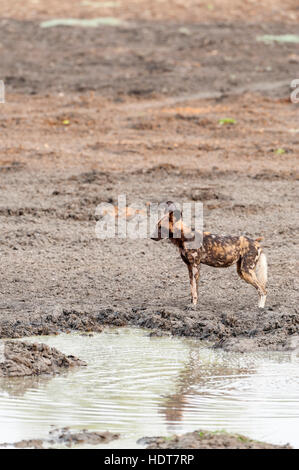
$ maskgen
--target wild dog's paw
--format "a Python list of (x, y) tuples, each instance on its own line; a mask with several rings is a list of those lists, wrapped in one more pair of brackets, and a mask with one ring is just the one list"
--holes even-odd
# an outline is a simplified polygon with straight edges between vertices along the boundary
[(195, 311), (197, 309), (197, 305), (193, 304), (188, 304), (190, 305), (185, 306), (184, 310), (189, 311)]

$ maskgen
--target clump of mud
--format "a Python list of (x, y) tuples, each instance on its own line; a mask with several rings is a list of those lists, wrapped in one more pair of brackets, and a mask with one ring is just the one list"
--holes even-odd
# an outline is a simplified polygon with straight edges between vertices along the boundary
[(72, 367), (79, 366), (86, 366), (85, 362), (71, 355), (67, 356), (56, 349), (43, 344), (23, 342), (6, 341), (4, 344), (4, 354), (2, 360), (0, 356), (0, 377), (17, 377), (38, 375), (45, 374), (55, 374)]
[(12, 447), (12, 446), (16, 448), (27, 448), (42, 449), (44, 448), (43, 444), (43, 440), (39, 439), (31, 439), (29, 440), (22, 440), (17, 442), (13, 444), (9, 444), (7, 443), (1, 444), (1, 447)]
[(60, 430), (56, 429), (49, 433), (53, 436), (48, 442), (51, 444), (57, 443), (66, 445), (71, 448), (73, 445), (84, 444), (96, 445), (99, 444), (107, 443), (120, 437), (120, 434), (116, 433), (106, 432), (91, 432), (85, 429), (81, 431), (76, 432), (72, 432), (67, 427)]
[(139, 442), (147, 445), (147, 449), (276, 449), (280, 448), (285, 449), (292, 449), (288, 444), (281, 446), (274, 445), (252, 440), (242, 435), (235, 434), (231, 434), (224, 432), (208, 432), (199, 430), (181, 435), (175, 435), (169, 438), (163, 437), (142, 438)]
[(42, 440), (43, 439), (36, 439), (24, 440), (11, 444), (5, 443), (0, 445), (3, 447), (28, 448), (42, 449), (53, 446), (58, 444), (63, 445), (70, 447), (80, 444), (87, 444), (92, 445), (105, 444), (115, 439), (119, 439), (120, 435), (116, 433), (106, 432), (91, 432), (85, 429), (81, 431), (75, 432), (71, 432), (69, 428), (66, 427), (61, 429), (55, 429), (49, 432), (51, 438)]

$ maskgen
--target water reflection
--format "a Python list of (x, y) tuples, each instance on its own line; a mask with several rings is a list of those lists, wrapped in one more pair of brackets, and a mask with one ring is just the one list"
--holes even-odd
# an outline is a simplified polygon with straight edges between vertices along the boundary
[[(12, 397), (22, 397), (29, 391), (33, 391), (45, 386), (53, 379), (53, 375), (48, 375), (44, 376), (36, 376), (14, 377), (7, 378), (1, 377), (0, 380), (0, 394)], [(66, 377), (74, 371), (66, 371), (62, 373), (61, 372), (60, 377)]]
[[(167, 428), (169, 432), (176, 432), (182, 427), (177, 425), (184, 419), (184, 411), (189, 408), (191, 395), (205, 395), (206, 392), (204, 386), (207, 381), (207, 377), (213, 378), (213, 382), (221, 383), (223, 377), (233, 377), (251, 374), (255, 373), (255, 369), (240, 365), (233, 366), (229, 363), (217, 362), (213, 353), (208, 361), (205, 353), (204, 355), (202, 348), (198, 349), (198, 345), (195, 342), (190, 344), (190, 349), (188, 361), (184, 364), (184, 368), (180, 371), (176, 379), (176, 393), (167, 396), (164, 402), (160, 406), (160, 413), (164, 416), (167, 423)], [(200, 412), (200, 407), (197, 411)]]

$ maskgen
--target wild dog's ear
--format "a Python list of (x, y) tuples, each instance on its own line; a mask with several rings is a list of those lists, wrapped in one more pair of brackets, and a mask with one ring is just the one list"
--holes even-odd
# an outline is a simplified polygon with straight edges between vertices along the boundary
[(173, 224), (172, 215), (169, 214), (171, 213), (165, 213), (162, 218), (158, 221), (155, 232), (151, 235), (151, 239), (157, 241), (167, 238), (172, 238), (172, 230)]
[(172, 201), (168, 201), (164, 204), (166, 204), (167, 210), (171, 217), (172, 215), (175, 222), (176, 221), (180, 220), (182, 215), (181, 212)]
[(170, 213), (176, 210), (177, 210), (177, 208), (173, 201), (168, 201), (164, 203), (163, 202), (164, 210), (165, 215), (166, 213)]

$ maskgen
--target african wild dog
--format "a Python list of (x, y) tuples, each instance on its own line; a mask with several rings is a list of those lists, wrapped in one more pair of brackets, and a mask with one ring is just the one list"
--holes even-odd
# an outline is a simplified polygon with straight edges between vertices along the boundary
[[(169, 238), (171, 242), (179, 248), (180, 254), (182, 259), (186, 264), (188, 268), (191, 290), (191, 298), (193, 305), (197, 305), (198, 295), (198, 287), (201, 263), (214, 267), (228, 267), (236, 263), (239, 276), (248, 283), (253, 285), (258, 291), (259, 297), (259, 307), (264, 308), (266, 299), (267, 265), (266, 255), (263, 253), (259, 241), (263, 239), (261, 237), (254, 240), (245, 236), (222, 236), (216, 235), (206, 232), (193, 231), (182, 222), (182, 214), (170, 200), (166, 204), (167, 208), (166, 213), (158, 222), (157, 231), (151, 238), (156, 241), (158, 241), (164, 238)], [(190, 243), (195, 241), (197, 236), (203, 240), (193, 249)]]

